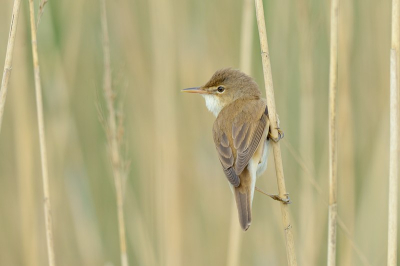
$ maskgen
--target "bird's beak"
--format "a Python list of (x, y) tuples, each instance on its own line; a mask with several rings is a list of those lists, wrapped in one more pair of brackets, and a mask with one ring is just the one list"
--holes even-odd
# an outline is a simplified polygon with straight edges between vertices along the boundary
[(203, 94), (207, 94), (208, 92), (202, 89), (200, 88), (202, 87), (195, 87), (191, 88), (188, 88), (180, 90), (183, 92), (194, 93)]

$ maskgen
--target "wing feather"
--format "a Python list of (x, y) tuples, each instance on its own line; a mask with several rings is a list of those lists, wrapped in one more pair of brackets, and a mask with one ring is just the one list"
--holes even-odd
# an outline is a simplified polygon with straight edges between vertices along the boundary
[(228, 167), (230, 168), (224, 169), (224, 172), (228, 180), (234, 187), (238, 187), (240, 184), (240, 179), (238, 175), (237, 175), (232, 167)]
[(225, 174), (228, 180), (234, 187), (238, 187), (240, 184), (240, 180), (238, 176), (232, 167), (234, 163), (234, 156), (232, 152), (232, 150), (229, 144), (229, 140), (224, 132), (219, 139), (214, 134), (214, 139), (216, 147), (218, 152), (219, 158)]
[(252, 130), (248, 130), (251, 131), (245, 136), (251, 140), (247, 145), (239, 145), (237, 152), (237, 156), (235, 164), (235, 172), (239, 175), (244, 169), (248, 164), (250, 160), (257, 148), (259, 144), (264, 133), (265, 127), (266, 129), (267, 119), (263, 113), (260, 120), (252, 125)]
[[(232, 130), (234, 143), (234, 147), (238, 150), (246, 146), (248, 139), (248, 135), (249, 125), (248, 123), (244, 123), (238, 126), (237, 126), (234, 124), (233, 123)], [(236, 134), (234, 133), (237, 132)]]
[(232, 151), (230, 147), (225, 147), (221, 145), (216, 145), (219, 156), (219, 158), (224, 169), (226, 169), (230, 167), (234, 164), (234, 157)]
[(251, 158), (259, 145), (264, 134), (265, 129), (268, 127), (268, 113), (264, 99), (256, 101), (250, 101), (240, 109), (235, 104), (225, 109), (232, 108), (229, 110), (222, 110), (222, 112), (227, 111), (235, 113), (231, 121), (227, 121), (226, 117), (218, 116), (214, 124), (213, 136), (219, 158), (225, 174), (230, 184), (237, 188), (240, 184), (240, 180), (239, 176), (247, 166)]

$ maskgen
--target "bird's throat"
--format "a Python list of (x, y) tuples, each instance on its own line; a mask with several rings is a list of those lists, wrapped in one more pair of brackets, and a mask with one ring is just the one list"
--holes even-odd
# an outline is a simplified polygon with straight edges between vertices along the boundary
[(217, 117), (220, 112), (221, 111), (223, 107), (218, 97), (211, 95), (204, 94), (202, 95), (205, 99), (206, 105), (209, 111), (211, 112)]

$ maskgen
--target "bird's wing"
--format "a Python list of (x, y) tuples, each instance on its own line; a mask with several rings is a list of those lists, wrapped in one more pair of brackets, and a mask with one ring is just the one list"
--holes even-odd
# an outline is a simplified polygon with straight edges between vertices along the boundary
[(238, 176), (235, 172), (233, 168), (234, 162), (235, 161), (233, 152), (232, 151), (229, 140), (225, 132), (222, 132), (222, 134), (217, 134), (221, 132), (214, 130), (214, 140), (220, 161), (222, 165), (225, 174), (228, 180), (234, 187), (238, 187), (240, 184), (240, 180)]
[[(240, 180), (239, 176), (248, 163), (258, 146), (269, 121), (268, 118), (268, 112), (266, 104), (263, 100), (252, 100), (245, 104), (241, 110), (226, 110), (227, 111), (236, 111), (236, 115), (234, 116), (232, 121), (221, 121), (218, 118), (214, 124), (213, 136), (219, 158), (228, 181), (235, 187), (240, 186)], [(232, 109), (236, 108), (234, 105)]]
[(240, 175), (249, 162), (259, 145), (264, 135), (264, 131), (269, 127), (268, 110), (264, 101), (260, 100), (245, 106), (232, 123), (232, 131), (233, 145), (236, 150), (236, 159), (234, 165), (235, 174)]

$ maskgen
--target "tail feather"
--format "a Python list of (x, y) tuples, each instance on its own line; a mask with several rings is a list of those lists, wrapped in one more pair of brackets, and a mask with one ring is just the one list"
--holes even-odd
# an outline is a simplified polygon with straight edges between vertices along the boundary
[(251, 198), (250, 191), (246, 192), (242, 191), (238, 188), (235, 188), (235, 195), (239, 218), (240, 224), (243, 230), (246, 231), (249, 227), (251, 223)]

